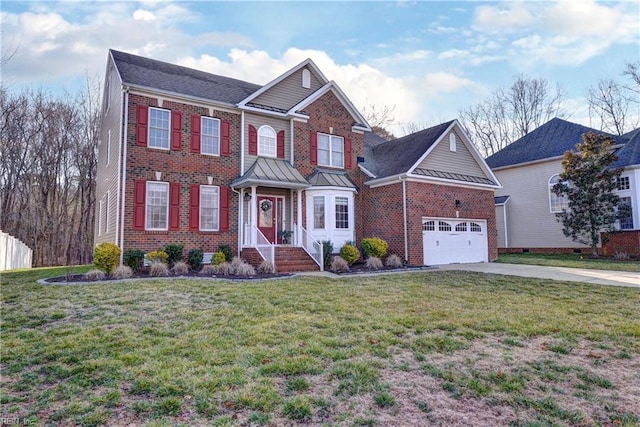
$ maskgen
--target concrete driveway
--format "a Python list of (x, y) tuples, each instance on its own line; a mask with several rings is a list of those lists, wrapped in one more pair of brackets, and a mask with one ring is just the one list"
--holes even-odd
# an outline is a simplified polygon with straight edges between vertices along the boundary
[(468, 271), (526, 277), (589, 283), (612, 286), (620, 286), (640, 288), (640, 273), (636, 272), (630, 272), (603, 270), (595, 270), (572, 268), (500, 263), (476, 263), (472, 264), (453, 264), (436, 266), (441, 270), (451, 270)]

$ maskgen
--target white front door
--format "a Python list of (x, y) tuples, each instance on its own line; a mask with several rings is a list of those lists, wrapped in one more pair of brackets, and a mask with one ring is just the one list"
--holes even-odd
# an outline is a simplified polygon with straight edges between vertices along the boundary
[(488, 242), (486, 228), (486, 221), (482, 220), (467, 219), (423, 218), (423, 256), (425, 265), (433, 265), (459, 263), (488, 262)]

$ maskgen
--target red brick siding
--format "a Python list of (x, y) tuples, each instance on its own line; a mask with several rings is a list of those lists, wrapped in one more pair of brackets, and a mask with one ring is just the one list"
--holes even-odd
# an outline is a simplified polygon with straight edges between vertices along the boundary
[[(457, 187), (415, 182), (406, 182), (407, 202), (408, 262), (413, 265), (423, 265), (422, 217), (437, 217), (456, 218), (456, 210), (461, 218), (483, 219), (487, 221), (488, 246), (489, 260), (495, 260), (497, 256), (497, 235), (493, 192)], [(389, 243), (389, 252), (404, 258), (403, 201), (402, 182), (385, 186), (366, 189), (363, 217), (365, 237), (381, 237)], [(461, 200), (461, 205), (456, 209), (455, 200)]]
[[(215, 110), (213, 117), (230, 121), (230, 157), (217, 157), (191, 153), (191, 118), (193, 114), (208, 115), (208, 109), (192, 105), (164, 100), (162, 108), (182, 112), (182, 142), (180, 151), (164, 151), (136, 145), (137, 105), (158, 106), (158, 99), (137, 95), (130, 95), (127, 140), (127, 157), (126, 162), (127, 172), (125, 193), (124, 240), (123, 250), (138, 249), (145, 251), (153, 250), (168, 243), (184, 244), (186, 254), (189, 249), (202, 247), (206, 253), (216, 251), (221, 244), (227, 244), (235, 251), (238, 239), (237, 220), (238, 195), (230, 191), (230, 228), (228, 232), (189, 232), (189, 185), (194, 184), (206, 185), (208, 175), (213, 177), (212, 185), (229, 186), (230, 182), (238, 176), (240, 145), (240, 115)], [(133, 231), (134, 184), (136, 180), (155, 180), (155, 171), (162, 172), (162, 181), (179, 183), (181, 188), (180, 201), (180, 222), (178, 231)]]
[(622, 231), (608, 235), (608, 241), (602, 245), (599, 251), (601, 255), (608, 256), (612, 256), (618, 253), (626, 253), (627, 255), (636, 257), (640, 256), (640, 233), (639, 229), (634, 231)]

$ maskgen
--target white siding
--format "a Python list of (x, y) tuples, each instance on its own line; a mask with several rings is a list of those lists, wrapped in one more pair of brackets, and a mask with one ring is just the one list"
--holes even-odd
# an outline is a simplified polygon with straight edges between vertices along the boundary
[(252, 102), (259, 104), (280, 108), (288, 110), (320, 88), (322, 84), (315, 74), (310, 70), (310, 88), (304, 88), (302, 85), (302, 70), (308, 68), (302, 68), (257, 97)]
[(449, 172), (479, 177), (485, 177), (490, 179), (483, 171), (460, 136), (456, 134), (457, 141), (456, 152), (450, 151), (449, 133), (440, 141), (418, 167), (426, 169)]
[(287, 160), (291, 159), (290, 128), (290, 121), (281, 119), (275, 117), (258, 115), (259, 114), (245, 113), (245, 140), (243, 144), (245, 156), (244, 159), (244, 171), (246, 172), (256, 160), (258, 156), (249, 154), (249, 125), (254, 126), (258, 130), (260, 126), (267, 125), (271, 126), (275, 130), (276, 134), (283, 129), (285, 133), (285, 159)]
[[(505, 211), (505, 206), (501, 205), (495, 207), (496, 220), (497, 234), (497, 242), (498, 248), (504, 248), (508, 247), (507, 245), (505, 233), (505, 220), (506, 220), (504, 215)], [(507, 208), (508, 211), (508, 205)]]

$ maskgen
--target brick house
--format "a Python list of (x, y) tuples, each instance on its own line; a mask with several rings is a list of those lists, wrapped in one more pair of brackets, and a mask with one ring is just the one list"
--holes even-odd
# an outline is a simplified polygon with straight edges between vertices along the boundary
[[(495, 258), (495, 217), (492, 192), (499, 185), (456, 121), (387, 143), (375, 139), (366, 121), (334, 81), (329, 81), (309, 58), (263, 86), (120, 52), (110, 49), (106, 71), (99, 152), (95, 243), (114, 242), (124, 251), (138, 249), (148, 252), (169, 243), (183, 244), (185, 249), (202, 248), (207, 256), (228, 244), (234, 252), (255, 263), (263, 259), (274, 261), (279, 271), (322, 268), (321, 240), (331, 240), (337, 251), (346, 241), (360, 242), (363, 237), (377, 236), (388, 240), (392, 251), (412, 264), (458, 262), (454, 251), (448, 250), (449, 256), (423, 257), (423, 244), (434, 246), (426, 252), (436, 252), (441, 241), (455, 239), (444, 234), (447, 225), (458, 235), (482, 228), (480, 243), (485, 249), (472, 260), (486, 261)], [(429, 239), (431, 222), (437, 223), (438, 240)], [(389, 207), (378, 202), (389, 198)], [(398, 203), (398, 191), (405, 197)]]

